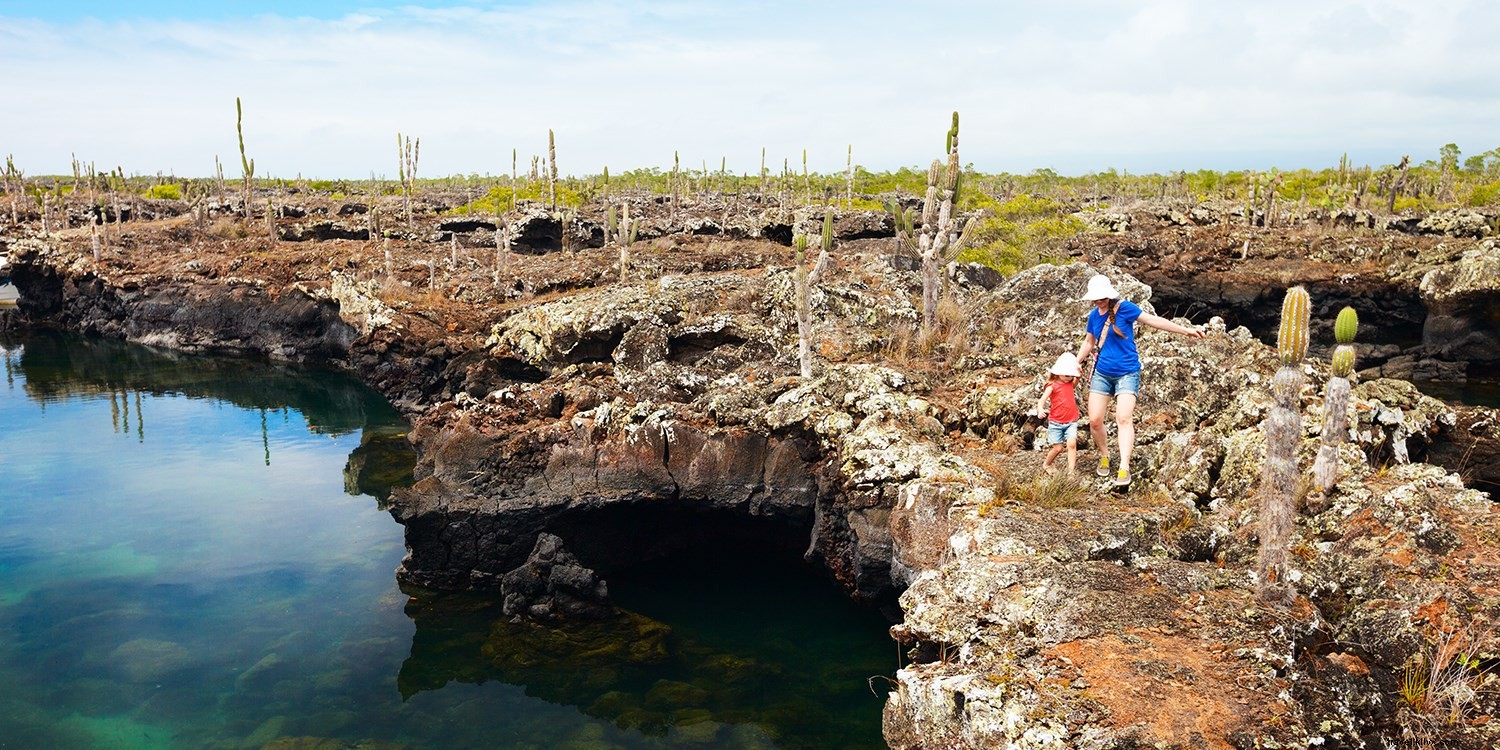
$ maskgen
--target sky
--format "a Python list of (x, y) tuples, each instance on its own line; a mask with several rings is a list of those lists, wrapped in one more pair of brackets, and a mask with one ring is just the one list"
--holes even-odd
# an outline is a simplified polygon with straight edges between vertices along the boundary
[(843, 171), (847, 159), (874, 171), (926, 164), (941, 154), (951, 112), (961, 112), (960, 157), (981, 171), (1023, 173), (1046, 168), (1068, 176), (1111, 169), (1133, 172), (1334, 167), (1345, 153), (1358, 165), (1433, 160), (1446, 142), (1470, 156), (1500, 147), (1500, 4), (1489, 0), (1225, 0), (1118, 0), (917, 2), (638, 0), (167, 2), (0, 0), (0, 151), (29, 175), (71, 173), (71, 159), (137, 174), (212, 175), (216, 156), (230, 178), (241, 172), (235, 129), (235, 98), (243, 100), (245, 147), (259, 177), (395, 178), (397, 133), (420, 138), (418, 177), (510, 173), (513, 148), (524, 173), (555, 131), (559, 172), (575, 175), (640, 168), (703, 167), (755, 174), (764, 148), (769, 170), (800, 169), (804, 149), (812, 171)]

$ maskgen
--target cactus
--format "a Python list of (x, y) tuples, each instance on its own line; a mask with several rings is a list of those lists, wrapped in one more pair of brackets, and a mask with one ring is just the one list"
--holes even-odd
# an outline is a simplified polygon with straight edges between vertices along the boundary
[(812, 371), (810, 335), (810, 286), (812, 282), (805, 266), (805, 256), (809, 243), (807, 235), (799, 232), (794, 236), (793, 243), (795, 250), (794, 281), (795, 307), (798, 331), (799, 373), (804, 378), (812, 378)]
[(940, 266), (949, 260), (967, 243), (974, 221), (960, 222), (955, 215), (955, 206), (959, 195), (961, 170), (959, 156), (958, 113), (954, 112), (951, 126), (946, 136), (947, 156), (946, 166), (939, 160), (934, 160), (930, 167), (923, 204), (921, 233), (917, 238), (922, 265), (923, 295), (923, 337), (930, 336), (936, 317), (937, 304), (940, 291)]
[(1338, 343), (1332, 355), (1332, 374), (1325, 388), (1321, 444), (1313, 468), (1313, 490), (1316, 498), (1317, 511), (1326, 505), (1326, 493), (1336, 486), (1339, 467), (1339, 450), (1347, 431), (1347, 408), (1351, 384), (1348, 378), (1352, 374), (1356, 358), (1352, 343), (1357, 332), (1358, 316), (1353, 308), (1345, 307), (1336, 318), (1335, 333)]
[(553, 130), (549, 129), (548, 134), (548, 177), (550, 206), (553, 211), (557, 211), (557, 191), (556, 193), (558, 174), (555, 153), (555, 142)]
[(830, 206), (825, 205), (823, 226), (821, 236), (820, 251), (812, 273), (814, 284), (826, 272), (831, 261), (831, 251), (833, 244), (833, 212)]
[(1308, 336), (1310, 312), (1310, 299), (1305, 289), (1299, 286), (1288, 290), (1284, 299), (1281, 321), (1278, 336), (1278, 355), (1284, 365), (1298, 365), (1305, 358), (1308, 346)]
[(1331, 361), (1333, 376), (1337, 378), (1348, 378), (1353, 372), (1355, 361), (1355, 354), (1352, 347), (1340, 344), (1334, 351)]
[(411, 193), (414, 188), (419, 158), (420, 139), (413, 139), (409, 137), (403, 137), (398, 131), (398, 176), (402, 186), (404, 199), (404, 213), (408, 223), (412, 222), (411, 203)]
[(852, 144), (849, 144), (847, 149), (846, 156), (846, 210), (852, 210), (852, 200), (853, 180), (854, 174), (852, 162)]
[(1260, 488), (1259, 549), (1257, 559), (1258, 589), (1262, 599), (1272, 602), (1290, 601), (1292, 591), (1286, 578), (1291, 530), (1298, 476), (1296, 454), (1302, 431), (1299, 393), (1304, 381), (1301, 365), (1307, 349), (1309, 297), (1305, 289), (1299, 286), (1288, 290), (1284, 299), (1278, 349), (1282, 364), (1273, 378), (1272, 387), (1275, 403), (1266, 422), (1267, 453)]
[(242, 206), (246, 223), (250, 218), (250, 199), (251, 187), (254, 171), (254, 160), (247, 157), (243, 136), (242, 123), (242, 109), (240, 97), (236, 97), (236, 108), (237, 116), (236, 127), (240, 154), (242, 162), (243, 184), (243, 197)]
[(1335, 324), (1335, 339), (1340, 344), (1352, 344), (1357, 333), (1358, 323), (1358, 316), (1353, 307), (1345, 307), (1337, 316)]
[[(629, 213), (629, 203), (623, 205), (623, 217), (618, 227), (614, 230), (619, 249), (620, 282), (625, 283), (630, 259), (630, 248), (636, 240), (639, 223), (639, 219), (631, 219)], [(613, 217), (613, 208), (611, 207), (609, 216)]]

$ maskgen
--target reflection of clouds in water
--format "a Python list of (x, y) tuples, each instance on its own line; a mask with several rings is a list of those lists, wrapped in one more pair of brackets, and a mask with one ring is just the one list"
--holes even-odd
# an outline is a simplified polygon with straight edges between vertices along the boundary
[[(342, 468), (361, 445), (360, 432), (316, 433), (296, 407), (249, 408), (212, 397), (153, 389), (151, 370), (108, 361), (117, 352), (130, 364), (169, 362), (167, 381), (191, 383), (197, 391), (212, 392), (190, 369), (200, 359), (171, 356), (123, 344), (89, 345), (55, 339), (6, 342), (2, 353), (10, 387), (0, 394), (0, 448), (7, 467), (7, 494), (34, 500), (5, 508), (6, 517), (53, 541), (56, 548), (78, 553), (69, 576), (114, 569), (120, 576), (143, 567), (117, 556), (128, 553), (150, 558), (163, 549), (177, 550), (174, 561), (160, 564), (166, 579), (212, 579), (262, 569), (296, 558), (322, 564), (347, 564), (373, 551), (400, 551), (401, 531), (366, 498), (348, 498)], [(327, 377), (227, 359), (230, 365), (277, 372), (275, 386), (288, 385), (282, 396), (334, 394), (318, 403), (330, 421), (364, 426), (378, 411), (364, 404), (375, 397), (350, 380)], [(225, 360), (200, 360), (211, 371)], [(378, 420), (373, 429), (386, 432), (388, 420)], [(353, 414), (337, 413), (341, 405), (354, 405)]]

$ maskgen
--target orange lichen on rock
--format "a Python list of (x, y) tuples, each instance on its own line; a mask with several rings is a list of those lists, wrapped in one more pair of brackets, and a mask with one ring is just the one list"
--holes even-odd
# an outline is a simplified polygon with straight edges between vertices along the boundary
[(1267, 694), (1242, 686), (1259, 683), (1260, 677), (1219, 656), (1194, 639), (1135, 628), (1125, 636), (1109, 635), (1059, 644), (1051, 653), (1069, 660), (1087, 682), (1086, 694), (1109, 712), (1106, 724), (1118, 729), (1136, 728), (1149, 733), (1144, 742), (1175, 746), (1231, 750), (1230, 736), (1242, 731), (1257, 731), (1278, 713)]

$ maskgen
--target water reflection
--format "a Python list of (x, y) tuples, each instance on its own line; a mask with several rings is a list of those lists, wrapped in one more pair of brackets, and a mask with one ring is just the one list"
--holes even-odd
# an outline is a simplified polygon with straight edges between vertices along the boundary
[(806, 571), (740, 555), (725, 568), (688, 560), (610, 577), (615, 600), (631, 613), (603, 627), (540, 630), (507, 622), (492, 598), (398, 591), (393, 572), (405, 550), (398, 525), (348, 489), (375, 495), (397, 470), (380, 431), (400, 432), (392, 411), (352, 380), (323, 373), (294, 374), (251, 361), (182, 356), (104, 341), (42, 336), (0, 340), (8, 386), (0, 389), (0, 459), (5, 467), (0, 523), (0, 747), (93, 748), (487, 747), (506, 748), (879, 748), (880, 701), (865, 681), (894, 669), (895, 652), (878, 615), (849, 602)]
[(527, 695), (576, 708), (617, 727), (674, 742), (690, 736), (710, 747), (760, 738), (764, 745), (786, 748), (883, 747), (878, 717), (887, 682), (876, 677), (894, 671), (896, 657), (880, 615), (846, 600), (809, 570), (790, 562), (766, 561), (752, 549), (717, 549), (648, 565), (613, 577), (610, 590), (626, 609), (612, 619), (549, 628), (506, 619), (494, 598), (403, 589), (411, 598), (405, 610), (417, 625), (410, 655), (402, 665), (397, 684), (405, 699), (455, 682), (479, 684), (492, 680), (523, 686)]
[(0, 334), (7, 384), (13, 388), (18, 374), (23, 376), (25, 394), (42, 405), (77, 399), (108, 398), (113, 432), (144, 441), (150, 424), (142, 404), (142, 394), (156, 397), (174, 395), (225, 402), (258, 412), (264, 465), (270, 465), (273, 457), (269, 420), (289, 421), (296, 412), (312, 434), (339, 436), (360, 432), (360, 445), (351, 454), (345, 470), (345, 491), (385, 499), (391, 487), (409, 483), (416, 456), (405, 436), (405, 423), (399, 413), (378, 395), (349, 376), (323, 372), (318, 378), (266, 362), (250, 359), (188, 355), (106, 339), (92, 339), (54, 332), (37, 332), (21, 338)]

